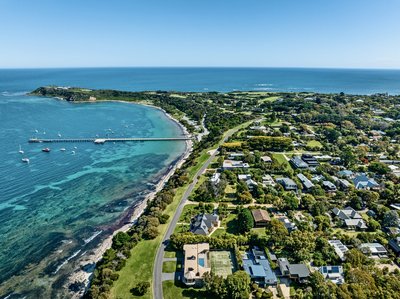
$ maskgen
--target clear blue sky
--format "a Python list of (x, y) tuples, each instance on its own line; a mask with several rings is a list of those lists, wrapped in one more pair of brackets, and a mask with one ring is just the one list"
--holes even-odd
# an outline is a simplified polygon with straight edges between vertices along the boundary
[(400, 0), (240, 0), (111, 0), (0, 0), (0, 68), (25, 67), (175, 66), (322, 67), (395, 68), (400, 68)]

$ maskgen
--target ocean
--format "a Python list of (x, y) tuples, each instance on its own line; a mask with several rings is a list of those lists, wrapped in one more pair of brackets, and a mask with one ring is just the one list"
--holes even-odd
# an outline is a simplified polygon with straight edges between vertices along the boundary
[[(48, 144), (28, 144), (27, 140), (32, 137), (42, 138), (111, 136), (126, 137), (163, 137), (182, 136), (182, 131), (178, 125), (166, 117), (162, 111), (150, 107), (133, 104), (110, 102), (78, 104), (52, 99), (27, 96), (26, 93), (40, 86), (53, 85), (138, 91), (149, 90), (204, 91), (219, 91), (224, 92), (237, 90), (311, 92), (363, 94), (381, 93), (400, 94), (400, 70), (368, 70), (257, 68), (91, 68), (87, 69), (36, 69), (0, 70), (0, 281), (0, 297), (9, 294), (10, 286), (22, 297), (34, 298), (51, 290), (57, 290), (72, 268), (74, 261), (96, 246), (102, 239), (124, 223), (132, 205), (143, 197), (154, 188), (154, 184), (185, 151), (185, 143), (178, 142), (107, 143), (101, 146), (88, 143)], [(44, 145), (52, 148), (50, 153), (41, 152)], [(21, 158), (29, 158), (30, 163), (22, 163)]]

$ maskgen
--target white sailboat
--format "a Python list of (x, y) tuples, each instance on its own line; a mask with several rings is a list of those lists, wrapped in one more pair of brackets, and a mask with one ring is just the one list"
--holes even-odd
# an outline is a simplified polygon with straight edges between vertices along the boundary
[(21, 147), (21, 145), (19, 145), (19, 152), (20, 154), (24, 154), (24, 152)]
[(26, 163), (30, 163), (30, 162), (29, 158), (22, 158), (22, 160), (21, 158), (22, 162)]

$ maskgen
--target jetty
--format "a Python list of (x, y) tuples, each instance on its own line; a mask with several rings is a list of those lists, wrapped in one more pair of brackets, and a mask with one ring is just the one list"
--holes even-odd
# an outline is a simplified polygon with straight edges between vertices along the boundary
[(185, 141), (193, 139), (189, 136), (182, 137), (148, 137), (150, 138), (143, 137), (121, 138), (60, 138), (50, 139), (32, 138), (27, 141), (30, 143), (66, 143), (71, 142), (75, 143), (82, 142), (92, 142), (96, 144), (103, 144), (107, 142), (127, 142), (162, 141)]

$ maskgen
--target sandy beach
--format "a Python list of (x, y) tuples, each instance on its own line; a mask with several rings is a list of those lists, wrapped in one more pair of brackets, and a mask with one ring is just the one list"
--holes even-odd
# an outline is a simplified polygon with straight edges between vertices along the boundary
[[(156, 185), (154, 190), (145, 196), (145, 198), (138, 203), (135, 203), (135, 206), (130, 218), (129, 224), (126, 224), (113, 232), (113, 234), (104, 239), (97, 247), (83, 256), (77, 264), (74, 270), (68, 278), (64, 286), (64, 287), (71, 296), (71, 298), (79, 298), (83, 295), (84, 291), (78, 293), (74, 293), (68, 290), (69, 285), (73, 283), (84, 283), (87, 289), (94, 269), (87, 271), (83, 270), (84, 266), (92, 265), (100, 260), (107, 249), (111, 247), (113, 236), (119, 232), (125, 232), (129, 230), (136, 221), (143, 213), (149, 201), (153, 199), (158, 192), (162, 190), (165, 184), (174, 173), (176, 169), (180, 168), (192, 152), (193, 143), (192, 140), (186, 140), (186, 147), (185, 151), (176, 163), (174, 163), (167, 173), (162, 177)], [(148, 106), (162, 111), (166, 116), (177, 124), (183, 131), (184, 135), (189, 136), (187, 129), (179, 121), (174, 118), (163, 109), (152, 105), (140, 103), (130, 103), (132, 104)], [(120, 101), (116, 102), (129, 103), (131, 102)]]

